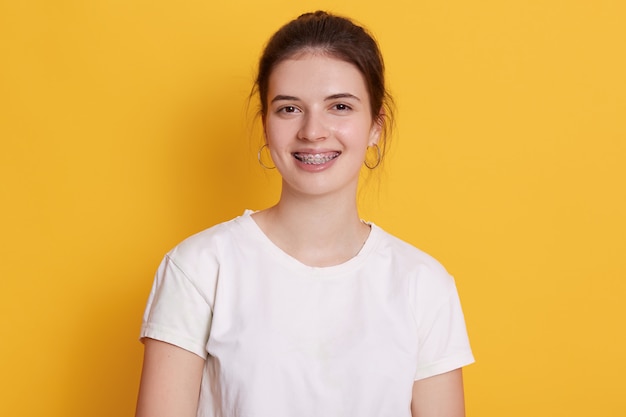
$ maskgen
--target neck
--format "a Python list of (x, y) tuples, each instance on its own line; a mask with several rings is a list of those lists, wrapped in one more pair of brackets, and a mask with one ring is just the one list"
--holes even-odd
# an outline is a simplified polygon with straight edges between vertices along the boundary
[(283, 190), (280, 200), (276, 205), (264, 211), (255, 214), (254, 218), (265, 233), (277, 246), (290, 255), (304, 263), (311, 266), (328, 266), (342, 263), (355, 256), (361, 248), (369, 233), (369, 227), (360, 221), (354, 194), (348, 198), (343, 198), (332, 195), (326, 196), (309, 196), (293, 195)]

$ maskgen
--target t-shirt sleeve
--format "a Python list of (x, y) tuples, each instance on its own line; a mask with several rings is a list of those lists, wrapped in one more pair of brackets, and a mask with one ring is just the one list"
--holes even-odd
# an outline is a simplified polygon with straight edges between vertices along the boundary
[(419, 279), (414, 282), (412, 289), (416, 319), (418, 328), (418, 363), (414, 379), (418, 380), (457, 369), (474, 362), (473, 356), (468, 339), (464, 317), (454, 279), (444, 270), (425, 268)]
[(156, 274), (144, 314), (140, 335), (141, 340), (147, 337), (172, 344), (194, 353), (206, 359), (208, 355), (206, 348), (209, 335), (212, 317), (212, 308), (206, 293), (177, 263), (169, 253), (161, 263)]

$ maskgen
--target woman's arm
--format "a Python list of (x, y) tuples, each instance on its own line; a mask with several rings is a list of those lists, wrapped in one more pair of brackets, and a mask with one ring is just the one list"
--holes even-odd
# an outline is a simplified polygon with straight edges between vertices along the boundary
[(136, 417), (193, 417), (197, 416), (197, 411), (201, 380), (204, 363), (204, 359), (195, 354), (173, 345), (152, 339), (146, 338), (143, 366), (136, 413)]
[(460, 368), (449, 372), (420, 380), (414, 382), (412, 398), (411, 411), (413, 417), (464, 417), (465, 413), (463, 388), (462, 369)]

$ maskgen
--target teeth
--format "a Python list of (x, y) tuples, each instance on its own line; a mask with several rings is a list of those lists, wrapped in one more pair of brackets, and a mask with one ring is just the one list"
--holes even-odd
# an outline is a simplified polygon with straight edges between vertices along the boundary
[(295, 153), (294, 155), (297, 159), (306, 164), (316, 165), (326, 163), (336, 158), (340, 153), (322, 154), (305, 154)]

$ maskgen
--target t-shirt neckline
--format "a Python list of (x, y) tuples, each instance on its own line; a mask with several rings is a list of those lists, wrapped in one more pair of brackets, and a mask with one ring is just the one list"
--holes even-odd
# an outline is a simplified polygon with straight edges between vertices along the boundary
[(362, 247), (356, 255), (342, 263), (336, 265), (320, 267), (307, 265), (299, 260), (291, 256), (275, 244), (263, 231), (252, 217), (254, 211), (250, 210), (245, 210), (244, 214), (234, 219), (243, 226), (250, 235), (261, 243), (262, 249), (268, 251), (273, 260), (279, 262), (287, 267), (301, 271), (323, 276), (333, 276), (343, 274), (352, 271), (367, 258), (374, 249), (378, 241), (381, 230), (373, 222), (365, 222), (371, 229), (369, 234)]

